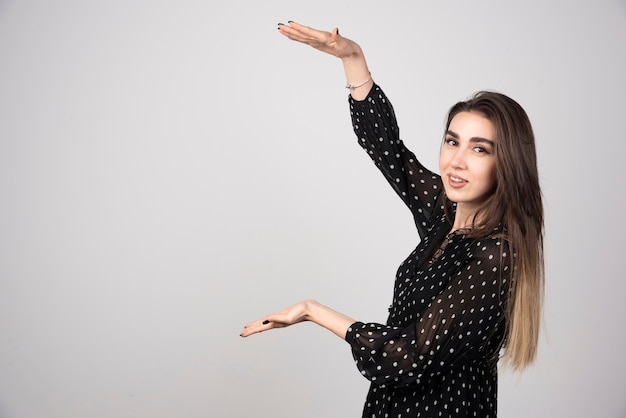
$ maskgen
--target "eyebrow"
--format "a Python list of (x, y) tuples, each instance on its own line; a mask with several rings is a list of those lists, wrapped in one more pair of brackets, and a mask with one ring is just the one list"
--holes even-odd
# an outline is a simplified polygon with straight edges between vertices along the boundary
[[(477, 143), (485, 143), (490, 145), (495, 148), (495, 142), (491, 140), (485, 138), (479, 137), (472, 137), (471, 139), (470, 137), (470, 142)], [(457, 139), (459, 139), (459, 135), (456, 133), (450, 130), (449, 130), (445, 133)]]

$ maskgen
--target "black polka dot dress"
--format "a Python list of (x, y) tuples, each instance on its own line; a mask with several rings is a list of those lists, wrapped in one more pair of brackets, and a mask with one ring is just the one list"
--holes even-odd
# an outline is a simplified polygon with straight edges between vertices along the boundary
[[(356, 364), (362, 375), (371, 381), (362, 417), (495, 417), (497, 405), (497, 359), (504, 337), (504, 315), (510, 279), (510, 256), (506, 242), (495, 236), (478, 240), (469, 238), (463, 230), (450, 233), (451, 225), (445, 214), (441, 196), (443, 189), (441, 178), (423, 167), (401, 141), (393, 109), (380, 87), (375, 85), (364, 101), (349, 100), (354, 130), (360, 143), (413, 214), (421, 240), (417, 247), (400, 266), (397, 272), (392, 303), (386, 324), (356, 322), (347, 330), (346, 341), (350, 344)], [(449, 216), (454, 217), (454, 206), (449, 206)]]

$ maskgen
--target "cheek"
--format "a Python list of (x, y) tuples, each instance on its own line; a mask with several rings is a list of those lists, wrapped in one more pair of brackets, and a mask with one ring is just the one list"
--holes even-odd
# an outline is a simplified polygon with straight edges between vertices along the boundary
[(439, 165), (440, 173), (444, 174), (443, 173), (444, 168), (448, 165), (449, 159), (446, 152), (442, 149), (440, 152), (439, 159)]
[(485, 170), (485, 174), (484, 175), (486, 184), (490, 185), (489, 186), (490, 191), (491, 190), (495, 189), (496, 181), (496, 174), (495, 165)]

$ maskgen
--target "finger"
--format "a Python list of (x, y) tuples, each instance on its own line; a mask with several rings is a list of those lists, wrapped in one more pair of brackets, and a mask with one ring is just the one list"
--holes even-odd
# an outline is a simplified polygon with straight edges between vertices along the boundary
[(255, 321), (253, 321), (245, 325), (244, 328), (256, 328), (256, 327), (268, 325), (272, 320), (269, 316), (262, 317), (262, 318)]
[(279, 28), (279, 32), (291, 40), (310, 45), (316, 43), (320, 43), (321, 41), (309, 35), (299, 31), (293, 29), (286, 25), (281, 25)]
[(289, 20), (288, 23), (290, 28), (300, 31), (307, 29), (312, 29), (306, 26), (291, 20)]
[(300, 25), (292, 21), (288, 21), (288, 23), (287, 24), (281, 23), (278, 24), (278, 29), (281, 33), (285, 34), (289, 34), (293, 36), (302, 35), (303, 31), (306, 27), (302, 25)]
[(284, 35), (293, 40), (309, 44), (313, 42), (326, 43), (332, 33), (326, 31), (322, 31), (303, 25), (297, 23), (289, 20), (288, 25), (279, 24), (279, 31)]
[(278, 29), (281, 34), (292, 40), (304, 43), (306, 38), (300, 33), (289, 26), (281, 23), (278, 24)]
[(266, 319), (255, 321), (245, 325), (244, 328), (240, 334), (241, 337), (245, 337), (261, 332), (268, 330), (274, 327), (274, 323)]

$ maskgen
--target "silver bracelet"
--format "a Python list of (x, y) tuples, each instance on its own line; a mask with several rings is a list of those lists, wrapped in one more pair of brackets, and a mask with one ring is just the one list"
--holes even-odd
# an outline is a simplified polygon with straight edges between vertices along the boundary
[(372, 78), (370, 72), (370, 75), (368, 79), (364, 82), (360, 84), (356, 85), (347, 84), (345, 87), (346, 89), (353, 90), (363, 86), (369, 82)]

